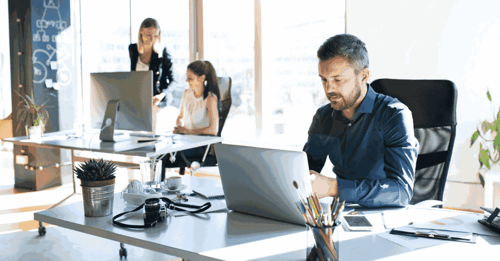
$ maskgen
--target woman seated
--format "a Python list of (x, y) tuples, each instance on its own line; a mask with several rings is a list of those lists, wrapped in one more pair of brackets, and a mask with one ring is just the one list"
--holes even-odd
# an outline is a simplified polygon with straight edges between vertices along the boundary
[[(189, 88), (185, 90), (180, 103), (180, 112), (176, 122), (176, 126), (173, 132), (178, 134), (201, 135), (217, 135), (219, 126), (219, 116), (217, 106), (218, 101), (220, 97), (217, 75), (211, 63), (207, 61), (196, 60), (188, 65), (186, 73), (186, 81), (189, 85)], [(164, 178), (165, 168), (170, 167), (185, 167), (185, 162), (179, 157), (173, 157), (167, 154), (163, 159), (162, 176)], [(203, 156), (206, 148), (205, 146), (183, 151), (183, 153), (186, 157)]]

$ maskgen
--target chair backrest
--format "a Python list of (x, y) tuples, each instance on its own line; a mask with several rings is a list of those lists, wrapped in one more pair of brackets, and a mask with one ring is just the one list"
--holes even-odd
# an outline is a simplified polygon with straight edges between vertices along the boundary
[(231, 106), (232, 105), (231, 90), (232, 79), (229, 77), (218, 77), (219, 89), (220, 95), (220, 99), (218, 104), (219, 116), (219, 127), (218, 134), (216, 134), (220, 137), (226, 120)]
[(10, 138), (13, 137), (12, 117), (12, 112), (9, 116), (3, 119), (0, 119), (0, 139)]
[(414, 188), (412, 204), (431, 199), (442, 201), (456, 133), (456, 123), (457, 89), (453, 82), (446, 80), (411, 80), (379, 79), (372, 82), (371, 85), (374, 91), (396, 98), (407, 106), (412, 113), (413, 117), (415, 135), (419, 142), (420, 146), (417, 159)]

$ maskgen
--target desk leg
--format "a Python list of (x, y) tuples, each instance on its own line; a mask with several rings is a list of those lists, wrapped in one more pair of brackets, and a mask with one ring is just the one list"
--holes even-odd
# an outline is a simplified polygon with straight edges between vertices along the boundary
[[(50, 209), (56, 207), (72, 196), (76, 194), (76, 184), (74, 175), (73, 171), (74, 167), (74, 150), (71, 150), (71, 171), (73, 186), (73, 193), (63, 199), (54, 205), (49, 208)], [(44, 227), (42, 222), (40, 220), (39, 222), (39, 226), (38, 231), (40, 236), (44, 236), (46, 233), (46, 227)]]
[(50, 209), (56, 207), (72, 196), (76, 194), (76, 184), (74, 175), (73, 171), (74, 167), (74, 150), (71, 150), (71, 171), (73, 186), (73, 193), (63, 199), (59, 202), (49, 208)]
[(204, 165), (205, 160), (209, 151), (211, 147), (211, 145), (207, 145), (207, 147), (204, 153), (201, 163), (201, 167), (205, 166)]
[(44, 227), (42, 222), (40, 221), (39, 220), (39, 225), (38, 232), (40, 236), (44, 236), (46, 233), (46, 228)]
[(120, 248), (119, 253), (120, 259), (125, 258), (127, 258), (127, 251), (125, 247), (124, 248), (124, 243), (121, 243), (120, 241)]
[(76, 188), (75, 175), (73, 172), (74, 167), (75, 163), (74, 157), (75, 158), (74, 154), (74, 150), (72, 148), (71, 153), (71, 171), (73, 186), (73, 196), (76, 192)]

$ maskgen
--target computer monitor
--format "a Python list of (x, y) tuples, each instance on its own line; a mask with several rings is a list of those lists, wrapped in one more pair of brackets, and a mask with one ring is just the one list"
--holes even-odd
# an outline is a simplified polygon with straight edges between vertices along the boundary
[[(153, 82), (153, 76), (152, 71), (136, 71), (132, 72), (90, 73), (90, 127), (102, 130), (99, 137), (103, 141), (108, 141), (113, 142), (130, 139), (129, 131), (138, 131), (153, 132), (152, 90)], [(119, 133), (114, 130), (121, 130)]]

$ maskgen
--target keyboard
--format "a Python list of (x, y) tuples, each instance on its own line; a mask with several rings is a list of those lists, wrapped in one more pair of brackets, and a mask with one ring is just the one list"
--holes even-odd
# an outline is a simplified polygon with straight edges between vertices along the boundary
[(157, 139), (162, 136), (160, 135), (156, 135), (149, 133), (130, 133), (130, 136), (134, 137), (143, 138)]

